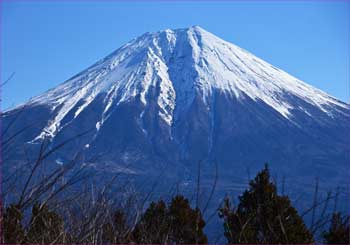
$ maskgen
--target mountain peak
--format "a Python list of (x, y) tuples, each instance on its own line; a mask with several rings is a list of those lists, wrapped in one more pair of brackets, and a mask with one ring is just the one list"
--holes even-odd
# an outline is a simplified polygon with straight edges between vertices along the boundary
[(205, 30), (205, 29), (198, 25), (192, 25), (192, 26), (181, 28), (176, 28), (172, 29), (168, 28), (167, 29), (156, 32), (154, 33), (169, 32), (175, 32), (188, 31), (192, 32), (190, 31), (195, 31), (205, 33), (209, 33), (209, 32)]
[(190, 31), (193, 31), (201, 34), (205, 34), (210, 33), (212, 35), (214, 35), (200, 26), (198, 25), (194, 25), (192, 26), (187, 28), (189, 32)]
[[(161, 31), (154, 33), (147, 33), (129, 42), (102, 60), (55, 88), (31, 100), (28, 104), (45, 104), (58, 111), (56, 118), (45, 131), (52, 135), (61, 127), (61, 120), (70, 112), (77, 116), (91, 103), (99, 96), (105, 96), (102, 119), (98, 122), (99, 126), (106, 120), (113, 106), (138, 98), (145, 107), (152, 101), (156, 101), (159, 111), (159, 115), (168, 125), (172, 125), (178, 115), (188, 110), (195, 99), (200, 97), (204, 104), (209, 106), (212, 102), (214, 93), (218, 91), (222, 94), (235, 99), (244, 104), (247, 99), (257, 102), (266, 104), (285, 118), (292, 120), (292, 110), (301, 110), (295, 100), (303, 100), (331, 117), (333, 108), (344, 108), (348, 106), (323, 92), (305, 83), (238, 47), (217, 37), (198, 26), (194, 26), (187, 28)], [(302, 109), (307, 114), (311, 114), (306, 109)]]
[[(128, 43), (132, 43), (134, 41), (138, 42), (142, 42), (147, 45), (151, 45), (147, 41), (147, 40), (152, 42), (154, 40), (158, 40), (164, 38), (169, 38), (170, 36), (177, 37), (186, 36), (190, 38), (193, 37), (197, 39), (204, 39), (208, 40), (213, 41), (213, 38), (217, 42), (225, 42), (225, 41), (213, 34), (208, 31), (197, 25), (192, 26), (184, 28), (168, 29), (167, 29), (155, 32), (147, 32), (135, 39)], [(180, 40), (185, 41), (185, 38)]]
[(79, 171), (82, 166), (101, 172), (98, 176), (108, 177), (109, 172), (113, 178), (117, 172), (121, 179), (129, 180), (137, 186), (144, 187), (146, 177), (150, 182), (159, 183), (159, 176), (164, 177), (166, 190), (170, 190), (173, 183), (189, 193), (194, 189), (197, 177), (198, 162), (202, 162), (200, 172), (208, 178), (208, 187), (218, 179), (217, 190), (224, 193), (235, 190), (237, 184), (232, 185), (232, 178), (243, 176), (247, 171), (257, 171), (262, 161), (271, 163), (281, 176), (287, 174), (288, 178), (301, 187), (292, 193), (313, 194), (306, 187), (312, 185), (313, 176), (320, 176), (320, 183), (335, 184), (322, 188), (329, 190), (343, 185), (350, 178), (348, 169), (350, 146), (350, 114), (349, 105), (341, 102), (260, 59), (252, 54), (198, 27), (187, 28), (147, 33), (127, 43), (109, 55), (55, 88), (31, 100), (23, 107), (2, 113), (2, 125), (7, 131), (3, 142), (11, 142), (6, 152), (9, 166), (16, 171), (43, 150), (52, 153), (44, 162), (49, 164), (48, 170), (53, 162), (64, 166), (73, 162)]

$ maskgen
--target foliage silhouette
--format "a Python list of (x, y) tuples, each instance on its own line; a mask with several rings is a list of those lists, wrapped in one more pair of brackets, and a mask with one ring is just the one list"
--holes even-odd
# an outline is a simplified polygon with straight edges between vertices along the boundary
[(303, 222), (302, 218), (300, 217), (287, 196), (278, 196), (276, 187), (270, 180), (270, 174), (267, 164), (265, 167), (250, 183), (250, 187), (239, 198), (239, 205), (235, 208), (231, 209), (229, 200), (226, 199), (223, 206), (219, 211), (219, 215), (224, 221), (225, 236), (229, 243), (253, 243), (257, 244), (266, 243), (274, 244), (281, 243), (314, 243), (312, 235)]

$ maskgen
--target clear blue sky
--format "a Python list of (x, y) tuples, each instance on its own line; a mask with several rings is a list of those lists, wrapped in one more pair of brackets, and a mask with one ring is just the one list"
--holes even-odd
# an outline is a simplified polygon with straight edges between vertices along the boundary
[(178, 28), (198, 25), (222, 38), (235, 44), (249, 51), (272, 64), (344, 101), (349, 102), (349, 43), (350, 1), (313, 1), (279, 2), (275, 1), (259, 3), (250, 1), (245, 3), (235, 1), (218, 3), (208, 2), (127, 2), (109, 1), (105, 2), (81, 1), (72, 2), (64, 1), (1, 1), (1, 80), (8, 78), (12, 72), (16, 73), (12, 80), (4, 86), (2, 93), (2, 108), (4, 109), (24, 101), (64, 81), (114, 50), (131, 39), (144, 33), (169, 28)]

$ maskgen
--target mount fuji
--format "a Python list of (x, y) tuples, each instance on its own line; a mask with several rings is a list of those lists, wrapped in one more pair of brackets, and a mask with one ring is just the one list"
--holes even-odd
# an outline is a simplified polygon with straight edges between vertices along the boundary
[(286, 176), (286, 185), (307, 196), (312, 193), (314, 180), (318, 177), (322, 188), (330, 190), (340, 186), (347, 197), (349, 193), (348, 187), (350, 155), (350, 105), (343, 102), (271, 65), (250, 53), (196, 26), (188, 28), (147, 33), (127, 43), (109, 55), (58, 86), (14, 108), (2, 113), (3, 128), (7, 130), (4, 140), (22, 129), (27, 129), (12, 139), (12, 146), (6, 157), (11, 167), (23, 161), (29, 156), (35, 157), (35, 152), (43, 140), (47, 140), (51, 147), (83, 132), (88, 132), (73, 140), (50, 157), (58, 164), (63, 164), (71, 159), (74, 154), (81, 152), (81, 164), (88, 164), (97, 171), (102, 170), (112, 173), (121, 172), (135, 176), (153, 177), (163, 172), (166, 179), (175, 179), (184, 187), (193, 183), (197, 172), (198, 162), (202, 162), (203, 185), (211, 185), (216, 162), (218, 171), (217, 191), (226, 192), (242, 189), (249, 173), (254, 174), (266, 161), (279, 177)]

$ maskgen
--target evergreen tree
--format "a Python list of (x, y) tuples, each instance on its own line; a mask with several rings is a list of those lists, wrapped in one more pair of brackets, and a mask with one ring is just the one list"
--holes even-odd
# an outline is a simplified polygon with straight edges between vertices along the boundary
[(332, 217), (332, 218), (329, 230), (326, 232), (324, 232), (323, 237), (326, 243), (329, 244), (350, 244), (350, 235), (349, 222), (350, 216), (342, 218), (341, 214), (339, 213), (334, 213)]
[(63, 220), (59, 215), (54, 212), (49, 210), (49, 208), (45, 205), (42, 206), (37, 203), (32, 207), (32, 214), (29, 229), (27, 234), (26, 243), (48, 244), (51, 243), (60, 244), (65, 243), (65, 237), (66, 235), (64, 229), (64, 224)]
[(288, 196), (278, 196), (276, 187), (270, 180), (270, 173), (266, 164), (264, 169), (258, 173), (254, 180), (250, 182), (250, 188), (243, 193), (239, 198), (239, 204), (237, 208), (231, 209), (228, 199), (225, 202), (224, 206), (219, 213), (220, 217), (224, 219), (225, 236), (229, 243), (271, 243), (275, 244), (280, 243), (313, 243), (313, 239), (312, 235), (308, 230), (296, 210), (291, 204)]
[(167, 242), (169, 238), (170, 225), (169, 220), (167, 207), (164, 201), (161, 200), (156, 203), (153, 201), (142, 216), (141, 220), (138, 223), (135, 229), (134, 234), (135, 239), (137, 243), (150, 244), (163, 244)]
[(172, 201), (169, 208), (169, 212), (170, 222), (172, 230), (171, 242), (179, 244), (207, 244), (207, 238), (203, 231), (205, 224), (204, 220), (202, 218), (200, 210), (198, 208), (192, 209), (189, 204), (189, 201), (182, 196), (176, 196)]
[(207, 238), (203, 231), (205, 224), (199, 209), (192, 209), (187, 199), (179, 195), (172, 199), (169, 208), (162, 199), (156, 203), (151, 203), (150, 207), (145, 212), (135, 229), (134, 236), (137, 243), (160, 244), (168, 243), (177, 244), (203, 244), (207, 243)]
[(130, 243), (131, 242), (129, 229), (125, 215), (122, 210), (117, 210), (114, 214), (113, 221), (104, 225), (102, 229), (102, 235), (103, 243), (122, 244)]
[(6, 210), (4, 214), (3, 221), (3, 232), (4, 240), (5, 244), (19, 244), (23, 242), (25, 234), (24, 230), (21, 223), (23, 216), (23, 215), (20, 209), (15, 205), (10, 205)]

